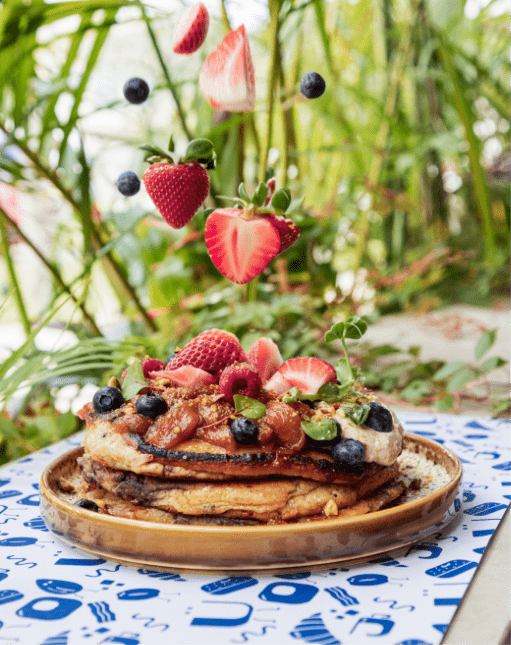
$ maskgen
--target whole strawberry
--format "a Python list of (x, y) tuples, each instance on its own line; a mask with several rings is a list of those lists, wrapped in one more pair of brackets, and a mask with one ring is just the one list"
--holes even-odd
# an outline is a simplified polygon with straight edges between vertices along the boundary
[(165, 369), (169, 371), (188, 365), (198, 368), (207, 372), (215, 372), (235, 363), (246, 361), (246, 355), (235, 335), (227, 331), (216, 329), (210, 329), (202, 332), (177, 352), (175, 357), (170, 360)]
[(203, 164), (209, 168), (214, 166), (215, 154), (211, 142), (204, 140), (194, 140), (189, 145), (183, 159), (176, 164), (171, 156), (160, 149), (149, 146), (141, 146), (149, 153), (145, 160), (154, 161), (143, 174), (143, 182), (147, 192), (161, 215), (172, 228), (179, 229), (186, 225), (193, 217), (208, 195), (210, 186), (209, 174)]

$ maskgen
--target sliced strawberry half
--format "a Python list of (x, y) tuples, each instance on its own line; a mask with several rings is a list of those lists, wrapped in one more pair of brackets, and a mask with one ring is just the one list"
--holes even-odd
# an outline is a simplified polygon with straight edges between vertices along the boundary
[(263, 337), (254, 343), (247, 353), (247, 362), (257, 370), (262, 382), (265, 383), (271, 378), (283, 363), (282, 357), (278, 347), (272, 339)]
[(226, 277), (235, 283), (242, 284), (247, 283), (261, 273), (273, 258), (278, 255), (281, 242), (280, 237), (275, 228), (265, 217), (254, 217), (247, 219), (243, 216), (243, 211), (235, 208), (218, 209), (209, 215), (205, 229), (205, 240), (211, 260), (220, 272)]
[(241, 25), (238, 29), (230, 31), (223, 40), (209, 55), (204, 62), (200, 75), (199, 82), (201, 90), (208, 101), (215, 109), (234, 112), (253, 111), (255, 104), (255, 76), (249, 42), (244, 25)]
[(152, 372), (150, 373), (151, 378), (155, 378), (162, 377), (167, 378), (176, 385), (184, 387), (195, 387), (205, 385), (210, 385), (215, 383), (215, 377), (211, 374), (199, 368), (189, 365), (185, 365), (173, 370), (164, 370)]
[[(215, 373), (236, 362), (246, 362), (246, 356), (236, 336), (224, 330), (213, 329), (202, 332), (183, 347), (167, 365), (165, 370), (174, 370), (181, 367), (190, 365), (205, 371)], [(215, 382), (217, 377), (213, 376)]]
[(201, 2), (194, 5), (178, 19), (174, 33), (172, 48), (175, 53), (182, 54), (190, 54), (198, 50), (205, 40), (209, 26), (209, 14), (205, 5)]
[(273, 392), (277, 396), (281, 395), (290, 390), (293, 386), (290, 382), (286, 380), (278, 370), (264, 385), (263, 389), (269, 392)]
[(279, 369), (277, 373), (290, 383), (292, 387), (297, 387), (304, 394), (316, 394), (321, 386), (329, 382), (337, 382), (337, 376), (334, 368), (327, 362), (314, 357), (299, 357), (287, 360)]

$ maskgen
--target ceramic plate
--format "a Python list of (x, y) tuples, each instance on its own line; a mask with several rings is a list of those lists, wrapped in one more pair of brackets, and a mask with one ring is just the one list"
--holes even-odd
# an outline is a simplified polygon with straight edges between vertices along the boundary
[(458, 516), (459, 506), (455, 501), (462, 475), (462, 464), (452, 452), (432, 441), (415, 435), (407, 434), (404, 439), (404, 450), (399, 459), (401, 471), (408, 486), (406, 494), (389, 508), (363, 515), (273, 526), (198, 526), (162, 524), (116, 517), (88, 511), (69, 502), (58, 484), (61, 472), (82, 453), (82, 447), (72, 450), (51, 463), (42, 474), (40, 489), (42, 516), (55, 536), (66, 545), (77, 547), (90, 554), (128, 565), (195, 573), (224, 573), (244, 575), (250, 573), (289, 573), (356, 563), (392, 553), (439, 531)]

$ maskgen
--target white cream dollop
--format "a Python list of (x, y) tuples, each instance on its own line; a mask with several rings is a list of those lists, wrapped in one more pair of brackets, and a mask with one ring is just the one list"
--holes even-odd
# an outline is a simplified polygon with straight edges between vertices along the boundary
[(355, 439), (359, 441), (364, 445), (366, 449), (364, 457), (364, 462), (373, 462), (387, 466), (393, 464), (401, 453), (402, 449), (402, 440), (404, 432), (403, 428), (394, 413), (390, 410), (393, 420), (393, 428), (391, 432), (378, 432), (370, 428), (364, 424), (357, 425), (347, 417), (343, 409), (339, 408), (335, 414), (335, 418), (341, 426), (342, 430), (342, 437)]

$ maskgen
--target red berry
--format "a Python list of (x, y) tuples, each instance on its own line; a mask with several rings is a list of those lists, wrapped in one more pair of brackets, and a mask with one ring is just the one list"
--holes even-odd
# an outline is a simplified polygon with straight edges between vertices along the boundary
[(172, 164), (167, 162), (151, 164), (142, 177), (147, 192), (162, 216), (171, 227), (177, 229), (186, 225), (192, 218), (208, 195), (210, 184), (209, 176), (206, 169), (197, 163)]
[(263, 338), (257, 340), (247, 353), (247, 359), (249, 364), (256, 368), (263, 383), (267, 382), (279, 368), (282, 364), (283, 360), (278, 347), (274, 341), (269, 338)]
[(335, 369), (327, 362), (314, 357), (299, 357), (287, 360), (279, 369), (277, 373), (290, 383), (292, 387), (297, 387), (304, 394), (316, 394), (321, 386), (329, 382), (337, 382), (337, 375)]
[(202, 3), (197, 3), (191, 7), (188, 11), (179, 18), (175, 29), (172, 48), (175, 53), (182, 54), (190, 54), (198, 50), (205, 40), (209, 26), (209, 15), (206, 6)]
[(184, 365), (190, 365), (208, 372), (216, 372), (236, 362), (242, 362), (246, 360), (246, 355), (234, 334), (223, 330), (212, 329), (202, 332), (183, 347), (167, 365), (165, 370), (174, 370)]
[(252, 111), (255, 106), (255, 76), (248, 38), (243, 24), (238, 29), (230, 31), (219, 45), (208, 56), (204, 62), (200, 75), (199, 81), (202, 92), (211, 105), (218, 110), (235, 112)]
[(206, 220), (205, 239), (209, 254), (213, 262), (222, 275), (239, 284), (247, 283), (261, 273), (273, 258), (278, 255), (281, 243), (280, 236), (270, 221), (265, 217), (259, 217), (255, 216), (247, 218), (244, 211), (234, 208), (216, 209)]
[(142, 367), (145, 378), (149, 378), (150, 371), (151, 372), (159, 370), (164, 370), (165, 366), (163, 362), (157, 359), (146, 357), (141, 362)]
[(246, 362), (240, 364), (232, 365), (224, 370), (221, 375), (218, 387), (218, 393), (223, 394), (225, 398), (229, 403), (233, 403), (233, 395), (238, 394), (252, 398), (260, 392), (262, 384), (261, 379), (256, 369)]

